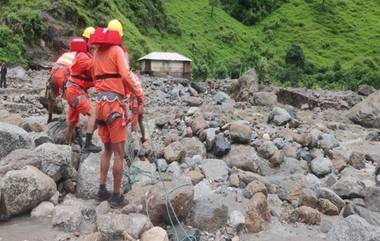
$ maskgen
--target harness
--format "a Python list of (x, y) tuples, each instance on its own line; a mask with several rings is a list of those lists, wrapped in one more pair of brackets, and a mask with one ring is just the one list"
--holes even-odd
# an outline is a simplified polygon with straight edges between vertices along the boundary
[[(68, 88), (73, 86), (78, 89), (83, 90), (80, 86), (70, 80), (66, 80), (63, 88), (63, 91), (62, 98), (65, 92)], [(71, 108), (76, 108), (79, 102), (81, 96), (79, 95), (80, 96), (76, 96), (73, 101), (69, 102), (68, 101), (69, 106), (73, 107)]]
[[(98, 117), (96, 121), (97, 124), (103, 126), (107, 125), (111, 125), (116, 119), (122, 117), (125, 121), (125, 113), (115, 112), (112, 111), (112, 107), (111, 104), (116, 101), (122, 102), (121, 101), (123, 98), (123, 96), (119, 94), (112, 92), (99, 92), (96, 97), (96, 101), (97, 103), (106, 102), (109, 104), (109, 112), (110, 110), (108, 117), (105, 121)], [(123, 123), (124, 126), (127, 123)]]

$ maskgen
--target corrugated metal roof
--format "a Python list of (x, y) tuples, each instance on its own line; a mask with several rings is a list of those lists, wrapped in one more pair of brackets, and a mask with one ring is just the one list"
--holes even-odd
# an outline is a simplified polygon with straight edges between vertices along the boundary
[(139, 59), (138, 61), (145, 60), (156, 60), (173, 61), (189, 61), (191, 62), (192, 60), (180, 54), (172, 52), (153, 52)]

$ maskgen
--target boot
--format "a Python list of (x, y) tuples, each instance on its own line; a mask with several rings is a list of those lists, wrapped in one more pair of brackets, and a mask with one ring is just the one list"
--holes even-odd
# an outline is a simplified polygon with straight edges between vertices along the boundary
[(86, 139), (84, 148), (84, 152), (90, 153), (88, 152), (95, 153), (99, 153), (102, 149), (101, 147), (97, 146), (92, 143), (92, 134), (87, 133), (86, 135)]
[(118, 208), (122, 208), (127, 205), (128, 205), (128, 201), (126, 200), (125, 200), (124, 196), (119, 193), (113, 193), (111, 198), (109, 202), (111, 206), (111, 208), (115, 208), (114, 209)]
[(110, 192), (106, 189), (105, 185), (100, 185), (97, 195), (97, 200), (100, 202), (104, 201), (109, 200), (109, 199), (111, 196), (111, 192)]

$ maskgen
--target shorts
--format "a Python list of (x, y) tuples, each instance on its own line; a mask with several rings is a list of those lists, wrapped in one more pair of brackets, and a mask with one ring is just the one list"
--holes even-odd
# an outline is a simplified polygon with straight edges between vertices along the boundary
[(65, 90), (64, 97), (68, 103), (69, 105), (67, 113), (67, 119), (69, 124), (73, 125), (77, 123), (78, 123), (80, 114), (84, 115), (88, 115), (91, 109), (91, 103), (89, 98), (87, 94), (84, 90), (79, 87), (75, 86), (70, 86)]
[(134, 127), (138, 124), (139, 119), (142, 119), (144, 114), (144, 108), (143, 104), (140, 104), (137, 100), (137, 98), (132, 98), (130, 104), (130, 108), (132, 113), (131, 120), (131, 126)]
[[(112, 102), (105, 101), (97, 102), (96, 107), (97, 118), (98, 122), (102, 122), (103, 123), (98, 125), (98, 132), (101, 139), (104, 144), (110, 143), (115, 144), (121, 143), (127, 140), (126, 116), (125, 105), (121, 102), (117, 100)], [(108, 123), (110, 117), (112, 113), (118, 113), (117, 115), (118, 117), (113, 120), (112, 123)]]
[(69, 76), (69, 71), (67, 67), (63, 66), (61, 66), (54, 68), (51, 72), (51, 88), (52, 92), (51, 95), (55, 94), (53, 95), (55, 96), (50, 96), (54, 98), (54, 99), (61, 94), (61, 91), (66, 80)]

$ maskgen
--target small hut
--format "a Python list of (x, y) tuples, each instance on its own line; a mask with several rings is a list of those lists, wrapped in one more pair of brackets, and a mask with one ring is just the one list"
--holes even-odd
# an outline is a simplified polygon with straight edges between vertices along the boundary
[(161, 77), (168, 76), (178, 77), (190, 79), (191, 75), (191, 64), (192, 60), (182, 55), (177, 53), (163, 52), (153, 52), (139, 59), (141, 71), (142, 74), (147, 74), (153, 76), (157, 76)]

